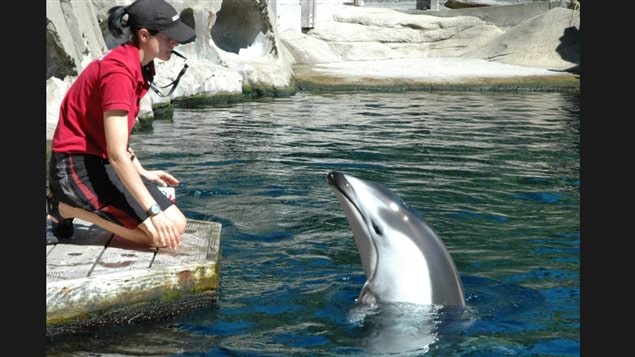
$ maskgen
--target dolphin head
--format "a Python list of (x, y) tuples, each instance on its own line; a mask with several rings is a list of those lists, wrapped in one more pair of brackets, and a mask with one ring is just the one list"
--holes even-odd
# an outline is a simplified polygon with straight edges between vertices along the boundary
[(410, 207), (396, 194), (383, 186), (339, 172), (334, 171), (327, 174), (327, 181), (334, 192), (344, 211), (358, 249), (364, 273), (367, 279), (357, 301), (363, 304), (373, 304), (379, 302), (401, 302), (421, 304), (450, 305), (465, 305), (462, 283), (453, 261), (443, 242), (427, 224), (420, 214)]

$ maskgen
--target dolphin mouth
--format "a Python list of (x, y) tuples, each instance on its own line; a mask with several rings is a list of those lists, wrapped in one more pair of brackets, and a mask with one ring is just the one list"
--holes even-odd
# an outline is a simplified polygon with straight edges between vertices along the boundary
[[(337, 171), (332, 171), (327, 174), (327, 180), (328, 184), (335, 188), (340, 194), (344, 196), (351, 206), (353, 206), (360, 216), (364, 216), (362, 212), (352, 194), (354, 190), (347, 179), (345, 174)], [(349, 190), (345, 189), (349, 187)], [(346, 192), (350, 190), (352, 192)]]
[(346, 193), (342, 188), (342, 187), (346, 187), (348, 185), (348, 181), (346, 179), (344, 174), (340, 172), (334, 171), (332, 171), (327, 174), (327, 183), (332, 186), (334, 187), (340, 192), (346, 195), (347, 199), (351, 200)]
[(327, 174), (327, 183), (335, 189), (340, 193), (359, 211), (357, 207), (350, 196), (343, 188), (348, 186), (349, 188), (350, 186), (343, 173), (335, 171), (332, 171)]
[(347, 177), (343, 172), (332, 171), (327, 174), (327, 183), (331, 186), (343, 207), (350, 227), (351, 227), (366, 276), (370, 280), (375, 276), (377, 260), (373, 257), (377, 257), (377, 249), (375, 241), (371, 238), (372, 234), (370, 230), (366, 215), (360, 206), (353, 184), (349, 182)]
[(353, 207), (354, 207), (358, 214), (363, 217), (364, 216), (353, 198), (351, 192), (347, 192), (346, 188), (348, 187), (352, 192), (353, 188), (348, 182), (345, 175), (343, 173), (336, 171), (330, 171), (326, 176), (326, 181), (344, 197), (349, 203)]

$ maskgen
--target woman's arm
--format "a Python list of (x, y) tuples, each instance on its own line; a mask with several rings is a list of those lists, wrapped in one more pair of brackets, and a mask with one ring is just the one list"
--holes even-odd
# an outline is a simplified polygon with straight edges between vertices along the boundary
[(129, 145), (127, 148), (127, 153), (129, 154), (130, 158), (130, 159), (140, 175), (145, 175), (145, 171), (146, 171), (142, 166), (136, 155), (133, 150)]
[(178, 186), (179, 182), (177, 179), (170, 174), (162, 170), (147, 170), (143, 168), (133, 150), (129, 145), (127, 151), (133, 164), (137, 170), (139, 174), (156, 183), (160, 186)]
[[(141, 178), (140, 174), (149, 172), (143, 168), (136, 157), (131, 159), (128, 143), (128, 131), (127, 112), (123, 110), (113, 110), (104, 112), (104, 124), (109, 160), (112, 167), (121, 180), (123, 184), (142, 208), (146, 210), (156, 203), (154, 199), (145, 186)], [(151, 219), (143, 222), (151, 222), (148, 228), (157, 244), (171, 248), (175, 248), (180, 238), (173, 222), (161, 211), (158, 215), (152, 216)]]
[(136, 160), (132, 160), (128, 151), (128, 135), (127, 112), (122, 110), (113, 110), (104, 112), (104, 123), (108, 155), (110, 163), (124, 185), (141, 206), (145, 209), (156, 203), (154, 199), (148, 191), (143, 183), (138, 168), (143, 169), (139, 163), (134, 164)]

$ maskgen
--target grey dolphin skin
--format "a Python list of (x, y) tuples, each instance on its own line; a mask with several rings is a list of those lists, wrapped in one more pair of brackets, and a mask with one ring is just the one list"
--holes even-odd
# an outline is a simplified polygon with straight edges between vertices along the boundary
[(441, 240), (418, 213), (407, 205), (399, 196), (381, 185), (338, 172), (334, 171), (327, 174), (327, 181), (341, 205), (351, 228), (360, 256), (364, 273), (367, 279), (358, 297), (358, 303), (371, 305), (381, 302), (400, 302), (421, 304), (465, 306), (464, 294), (461, 280), (451, 256)]

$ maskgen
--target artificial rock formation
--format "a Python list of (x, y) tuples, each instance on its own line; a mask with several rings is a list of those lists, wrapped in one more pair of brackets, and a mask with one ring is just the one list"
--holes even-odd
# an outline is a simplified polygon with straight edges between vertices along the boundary
[[(154, 117), (156, 110), (176, 99), (196, 100), (218, 96), (252, 94), (293, 93), (296, 79), (306, 73), (339, 72), (338, 78), (357, 76), (364, 80), (375, 77), (403, 77), (431, 83), (430, 78), (438, 82), (450, 77), (460, 80), (466, 76), (483, 78), (540, 75), (550, 70), (569, 70), (579, 65), (579, 12), (564, 8), (554, 8), (505, 30), (476, 16), (434, 16), (429, 13), (412, 14), (385, 8), (352, 5), (347, 1), (318, 0), (313, 28), (288, 29), (279, 33), (276, 24), (300, 16), (291, 10), (301, 8), (295, 1), (275, 0), (167, 0), (177, 9), (182, 20), (196, 30), (196, 41), (178, 47), (178, 51), (186, 56), (189, 69), (170, 98), (162, 98), (151, 92), (142, 100), (141, 119)], [(109, 0), (94, 0), (80, 1), (52, 0), (46, 2), (47, 10), (47, 139), (51, 138), (58, 119), (59, 105), (66, 91), (77, 75), (90, 61), (125, 40), (112, 37), (107, 30), (107, 10), (116, 5), (127, 5), (131, 1)], [(183, 60), (174, 56), (169, 62), (157, 61), (156, 82), (160, 85), (170, 83), (183, 67)]]

